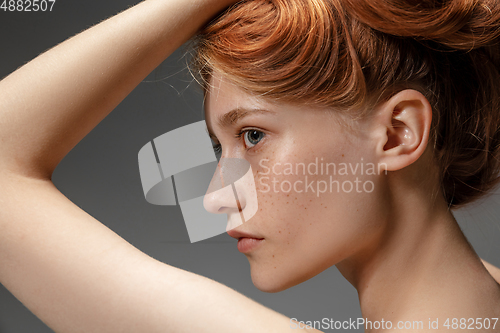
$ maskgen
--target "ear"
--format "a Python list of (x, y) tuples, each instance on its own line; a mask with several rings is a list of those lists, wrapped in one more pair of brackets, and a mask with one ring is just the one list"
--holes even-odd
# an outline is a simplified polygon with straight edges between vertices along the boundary
[(432, 108), (425, 96), (416, 90), (408, 89), (400, 92), (391, 97), (389, 100), (379, 106), (375, 119), (377, 128), (376, 135), (378, 163), (389, 171), (393, 171), (401, 169), (415, 162), (424, 152), (428, 142), (432, 118)]

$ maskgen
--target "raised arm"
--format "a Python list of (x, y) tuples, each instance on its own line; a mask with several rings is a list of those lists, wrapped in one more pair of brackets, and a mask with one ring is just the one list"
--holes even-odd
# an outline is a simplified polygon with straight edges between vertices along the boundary
[(147, 0), (71, 38), (39, 56), (1, 81), (0, 86), (0, 141), (0, 166), (2, 170), (33, 178), (48, 179), (58, 163), (76, 144), (110, 112), (156, 67), (171, 53), (190, 38), (205, 21), (236, 0)]
[(0, 82), (0, 282), (40, 318), (57, 332), (289, 332), (291, 324), (287, 318), (254, 302), (219, 283), (156, 261), (138, 250), (75, 205), (57, 190), (51, 181), (52, 172), (63, 157), (127, 95), (141, 80), (179, 46), (189, 39), (203, 23), (234, 0), (147, 0), (47, 51)]

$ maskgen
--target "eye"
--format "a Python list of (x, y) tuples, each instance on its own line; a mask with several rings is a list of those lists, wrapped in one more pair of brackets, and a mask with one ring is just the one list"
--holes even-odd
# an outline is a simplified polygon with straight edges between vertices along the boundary
[(217, 160), (220, 160), (221, 155), (222, 151), (222, 147), (220, 143), (214, 143), (212, 144), (213, 148), (213, 149), (215, 153)]
[(220, 152), (222, 151), (221, 144), (213, 144), (213, 149), (216, 154), (222, 153)]
[(242, 131), (243, 136), (244, 134), (245, 145), (249, 148), (251, 148), (258, 144), (264, 137), (265, 133), (261, 131), (253, 129), (248, 130)]

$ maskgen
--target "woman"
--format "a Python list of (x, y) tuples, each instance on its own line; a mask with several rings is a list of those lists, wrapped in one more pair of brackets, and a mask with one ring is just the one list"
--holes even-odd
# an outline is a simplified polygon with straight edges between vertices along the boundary
[[(470, 80), (446, 90), (441, 77), (456, 78), (447, 61), (466, 61), (468, 53), (457, 56), (451, 51), (493, 45), (497, 37), (498, 6), (493, 3), (452, 2), (442, 10), (403, 11), (397, 19), (383, 15), (395, 11), (378, 4), (371, 9), (345, 2), (297, 1), (288, 3), (246, 2), (206, 28), (201, 35), (198, 64), (205, 83), (207, 125), (225, 158), (245, 158), (253, 166), (259, 197), (259, 211), (251, 221), (228, 232), (245, 246), (255, 285), (264, 291), (279, 291), (306, 280), (334, 264), (358, 290), (363, 316), (372, 321), (439, 321), (439, 331), (447, 318), (499, 318), (500, 288), (465, 240), (448, 208), (468, 203), (497, 179), (498, 116), (491, 111), (498, 98), (492, 87), (499, 75), (490, 64), (499, 59), (480, 48), (474, 53), (475, 66), (460, 62)], [(215, 282), (150, 259), (66, 199), (50, 182), (52, 171), (67, 152), (111, 111), (144, 77), (231, 1), (170, 1), (148, 0), (74, 37), (42, 55), (0, 82), (1, 154), (0, 282), (55, 331), (142, 331), (277, 332), (294, 330), (288, 319)], [(362, 186), (360, 190), (312, 192), (296, 186), (294, 194), (280, 189), (285, 182), (301, 185), (305, 175), (295, 171), (285, 175), (284, 163), (295, 166), (318, 159), (337, 164), (375, 166), (375, 172), (345, 172), (340, 181)], [(458, 108), (470, 102), (468, 93), (478, 87), (477, 106), (482, 113), (470, 129), (476, 145), (447, 130), (452, 120), (436, 122), (437, 113), (458, 99)], [(463, 157), (457, 166), (457, 147), (447, 151), (455, 140), (470, 150), (487, 152)], [(208, 196), (210, 209), (233, 208), (216, 196)], [(222, 128), (217, 120), (235, 109), (229, 118), (239, 122)], [(279, 191), (265, 191), (270, 180), (276, 180)], [(389, 36), (395, 33), (419, 37), (420, 41)], [(38, 77), (49, 83), (42, 87), (29, 84)], [(313, 172), (309, 180), (322, 185), (323, 178)], [(430, 65), (436, 57), (441, 61), (438, 73)], [(465, 30), (456, 28), (466, 19)], [(307, 45), (297, 51), (299, 41)], [(437, 20), (439, 29), (428, 22)]]

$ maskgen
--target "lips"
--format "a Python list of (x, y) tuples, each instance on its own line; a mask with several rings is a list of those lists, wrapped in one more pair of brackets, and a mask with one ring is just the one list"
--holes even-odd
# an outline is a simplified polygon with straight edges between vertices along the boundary
[(236, 239), (245, 238), (264, 239), (263, 238), (253, 234), (240, 231), (235, 230), (237, 229), (233, 229), (226, 232), (231, 237)]
[(238, 241), (237, 247), (240, 252), (244, 254), (249, 253), (256, 249), (263, 241), (263, 239), (249, 238), (242, 237)]
[(230, 237), (238, 239), (238, 250), (243, 253), (248, 253), (256, 249), (263, 241), (265, 239), (252, 234), (239, 231), (238, 231), (234, 229), (227, 232)]

